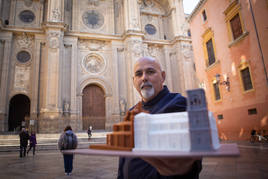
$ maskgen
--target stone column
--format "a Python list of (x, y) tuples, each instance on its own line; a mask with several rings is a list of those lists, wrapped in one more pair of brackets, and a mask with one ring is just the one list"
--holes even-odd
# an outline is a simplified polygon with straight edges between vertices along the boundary
[(60, 59), (63, 58), (63, 38), (65, 27), (63, 22), (64, 12), (64, 0), (48, 0), (48, 9), (47, 18), (48, 22), (44, 26), (46, 34), (46, 42), (45, 53), (42, 65), (41, 81), (42, 85), (42, 103), (40, 111), (39, 124), (39, 132), (44, 133), (48, 133), (59, 132), (63, 130), (59, 127), (59, 121), (61, 117), (62, 108), (61, 101), (61, 87), (59, 77), (60, 79)]
[(1, 75), (0, 84), (0, 131), (7, 131), (8, 129), (8, 120), (7, 116), (8, 110), (8, 101), (9, 73), (10, 66), (11, 46), (13, 44), (11, 44), (13, 36), (12, 33), (2, 33), (3, 37), (0, 36), (0, 42), (4, 49), (3, 50), (3, 55), (0, 57), (2, 62), (2, 68), (0, 71)]

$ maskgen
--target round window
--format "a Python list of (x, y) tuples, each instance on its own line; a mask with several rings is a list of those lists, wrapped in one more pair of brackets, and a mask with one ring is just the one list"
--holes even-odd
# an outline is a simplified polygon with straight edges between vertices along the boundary
[(26, 23), (30, 23), (34, 21), (35, 17), (34, 13), (32, 11), (26, 10), (24, 11), (22, 11), (19, 15), (20, 20)]
[(152, 24), (148, 24), (145, 26), (145, 30), (148, 34), (153, 35), (156, 33), (156, 29), (155, 26), (151, 25)]
[(32, 56), (28, 53), (30, 52), (24, 51), (20, 51), (17, 55), (17, 60), (22, 63), (25, 63), (29, 61), (31, 57)]
[(102, 14), (95, 10), (90, 10), (86, 12), (85, 12), (82, 17), (83, 19), (83, 23), (89, 27), (89, 28), (96, 29), (100, 28), (103, 24), (104, 22), (104, 18)]

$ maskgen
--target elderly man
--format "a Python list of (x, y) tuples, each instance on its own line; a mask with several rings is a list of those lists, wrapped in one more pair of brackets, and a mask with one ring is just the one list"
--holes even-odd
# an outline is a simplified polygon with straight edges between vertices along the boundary
[[(163, 85), (165, 78), (165, 72), (161, 70), (160, 64), (153, 58), (149, 57), (142, 57), (135, 63), (134, 68), (134, 73), (133, 82), (136, 89), (141, 96), (142, 100), (142, 108), (152, 114), (163, 113), (178, 112), (186, 110), (186, 98), (182, 96), (178, 93), (170, 93), (167, 87)], [(183, 178), (191, 179), (190, 178), (196, 179), (199, 178), (199, 174), (202, 168), (201, 158), (133, 158), (121, 157), (119, 160), (118, 179), (138, 179), (146, 178), (155, 179)], [(133, 110), (134, 107), (129, 110)]]

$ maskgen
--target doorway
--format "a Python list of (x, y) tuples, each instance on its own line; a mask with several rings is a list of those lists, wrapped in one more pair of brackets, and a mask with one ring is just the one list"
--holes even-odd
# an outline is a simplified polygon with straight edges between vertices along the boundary
[(22, 94), (18, 94), (18, 95), (13, 96), (10, 101), (9, 106), (8, 125), (8, 130), (11, 131), (19, 131), (22, 125), (24, 121), (25, 123), (25, 117), (30, 115), (30, 99), (26, 96)]
[(90, 125), (95, 129), (105, 129), (105, 119), (106, 121), (105, 112), (105, 95), (103, 89), (96, 85), (92, 84), (86, 86), (83, 91), (82, 104), (83, 127), (83, 130), (87, 130)]

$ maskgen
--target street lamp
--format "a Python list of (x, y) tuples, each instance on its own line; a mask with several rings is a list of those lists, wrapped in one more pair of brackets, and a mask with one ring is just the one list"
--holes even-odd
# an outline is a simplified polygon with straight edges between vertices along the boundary
[(225, 85), (226, 86), (226, 90), (229, 91), (230, 91), (230, 84), (229, 77), (227, 76), (225, 76), (225, 80), (221, 82), (220, 79), (221, 74), (220, 76), (220, 74), (216, 74), (215, 76), (216, 80), (216, 83), (220, 85)]

